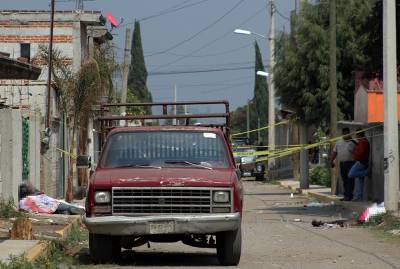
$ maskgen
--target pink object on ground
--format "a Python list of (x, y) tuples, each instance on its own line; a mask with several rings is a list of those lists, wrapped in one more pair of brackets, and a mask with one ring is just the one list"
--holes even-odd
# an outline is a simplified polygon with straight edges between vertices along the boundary
[(373, 204), (369, 207), (365, 209), (363, 213), (359, 216), (358, 220), (361, 222), (368, 222), (371, 217), (372, 217), (386, 213), (386, 210), (384, 206), (384, 204), (383, 202), (379, 204), (375, 203)]
[(44, 194), (40, 194), (42, 195), (28, 196), (26, 197), (21, 200), (20, 201), (20, 208), (29, 212), (38, 213), (42, 213), (53, 214), (57, 209), (60, 203), (60, 201), (50, 197)]

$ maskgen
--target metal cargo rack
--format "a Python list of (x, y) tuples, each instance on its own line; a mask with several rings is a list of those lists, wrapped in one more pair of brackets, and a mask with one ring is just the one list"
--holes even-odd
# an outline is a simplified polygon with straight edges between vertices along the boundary
[[(123, 120), (128, 121), (140, 121), (142, 126), (148, 125), (148, 120), (184, 119), (186, 123), (182, 126), (191, 126), (206, 127), (221, 128), (229, 140), (229, 132), (231, 125), (231, 119), (229, 109), (229, 102), (223, 100), (221, 101), (198, 101), (176, 102), (164, 102), (142, 103), (102, 103), (100, 106), (100, 116), (97, 118), (100, 123), (101, 135), (101, 144), (103, 145), (109, 132), (116, 127), (125, 127), (119, 125), (119, 121)], [(206, 105), (223, 105), (225, 109), (225, 113), (190, 114), (168, 114), (168, 108), (175, 106), (185, 106)], [(162, 107), (162, 114), (154, 115), (112, 115), (110, 111), (112, 107), (116, 108), (127, 107)], [(225, 119), (225, 123), (219, 124), (190, 124), (190, 119), (204, 119), (206, 118), (218, 118)], [(159, 126), (169, 126), (165, 124), (159, 124)]]

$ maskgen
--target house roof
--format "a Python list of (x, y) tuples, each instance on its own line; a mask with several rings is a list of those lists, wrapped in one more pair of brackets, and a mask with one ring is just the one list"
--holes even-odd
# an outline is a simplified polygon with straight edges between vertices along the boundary
[(23, 62), (23, 61), (15, 59), (11, 59), (7, 53), (0, 53), (0, 79), (20, 79), (37, 80), (41, 73), (41, 68), (31, 64)]
[[(79, 21), (84, 23), (88, 25), (105, 25), (106, 19), (102, 15), (100, 11), (81, 11), (71, 10), (69, 11), (55, 11), (54, 18), (55, 22), (72, 22)], [(0, 21), (14, 21), (21, 22), (21, 24), (28, 22), (48, 22), (50, 19), (50, 10), (0, 10)]]

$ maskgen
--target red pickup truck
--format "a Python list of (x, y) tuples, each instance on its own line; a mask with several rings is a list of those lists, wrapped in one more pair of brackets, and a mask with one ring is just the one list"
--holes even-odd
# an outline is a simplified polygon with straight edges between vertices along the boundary
[[(122, 104), (126, 106), (162, 106), (164, 114), (158, 115), (123, 116), (104, 115), (107, 108), (122, 105), (102, 104), (102, 114), (99, 118), (104, 140), (101, 153), (96, 169), (91, 177), (86, 202), (86, 213), (83, 220), (89, 231), (89, 244), (91, 257), (98, 262), (109, 262), (119, 257), (122, 248), (128, 249), (152, 242), (181, 242), (191, 246), (205, 248), (215, 248), (221, 265), (238, 265), (241, 253), (241, 225), (243, 198), (240, 172), (236, 169), (230, 146), (229, 133), (230, 116), (228, 103), (224, 100), (211, 102), (197, 102)], [(167, 115), (169, 105), (203, 105), (206, 104), (224, 104), (226, 113), (179, 115)], [(220, 125), (190, 124), (194, 118), (224, 118), (225, 123)], [(186, 122), (182, 125), (166, 125), (146, 126), (145, 122), (151, 119), (160, 121), (174, 119)], [(127, 121), (142, 121), (141, 126), (131, 127), (117, 127), (121, 120)], [(85, 165), (84, 157), (81, 161), (80, 166)]]

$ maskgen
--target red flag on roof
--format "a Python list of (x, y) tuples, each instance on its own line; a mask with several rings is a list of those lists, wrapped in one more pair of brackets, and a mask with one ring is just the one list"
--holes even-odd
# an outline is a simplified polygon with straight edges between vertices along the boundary
[(118, 23), (114, 16), (109, 12), (106, 13), (107, 19), (108, 19), (112, 26), (113, 27), (117, 27), (118, 25)]

